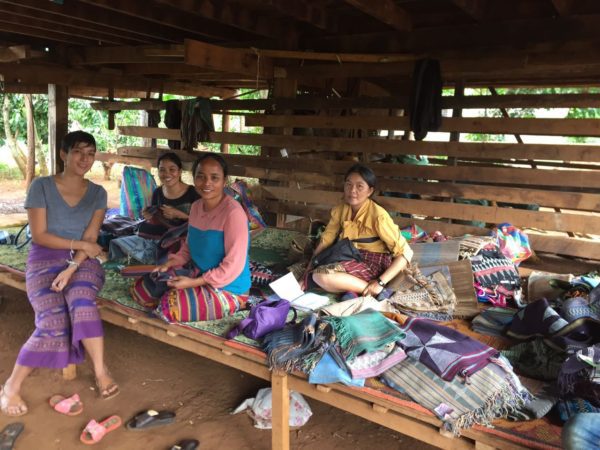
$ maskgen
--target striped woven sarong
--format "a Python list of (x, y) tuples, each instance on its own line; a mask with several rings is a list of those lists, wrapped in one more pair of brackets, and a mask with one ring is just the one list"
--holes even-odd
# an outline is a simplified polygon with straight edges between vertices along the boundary
[(171, 289), (162, 296), (158, 311), (161, 316), (169, 322), (190, 322), (216, 320), (229, 316), (242, 309), (245, 305), (248, 299), (248, 295), (237, 295), (225, 290), (214, 288), (210, 286), (202, 286), (198, 287), (181, 289)]
[(362, 261), (346, 261), (320, 266), (314, 269), (314, 273), (347, 273), (365, 281), (369, 281), (375, 279), (383, 273), (392, 264), (392, 258), (390, 254), (386, 253), (377, 253), (364, 250), (359, 250), (362, 257)]
[(140, 218), (143, 209), (150, 204), (152, 193), (157, 187), (153, 177), (148, 171), (140, 168), (125, 166), (123, 170), (120, 198), (120, 215), (127, 216), (136, 219)]
[(28, 256), (26, 276), (26, 288), (29, 300), (35, 313), (35, 331), (21, 349), (17, 359), (18, 364), (31, 367), (63, 368), (70, 364), (82, 363), (84, 356), (83, 339), (103, 336), (103, 330), (95, 299), (104, 282), (104, 272), (97, 259), (86, 259), (72, 276), (68, 285), (60, 292), (54, 292), (50, 288), (57, 275), (68, 266), (66, 261), (69, 257), (69, 251), (51, 249), (32, 243)]

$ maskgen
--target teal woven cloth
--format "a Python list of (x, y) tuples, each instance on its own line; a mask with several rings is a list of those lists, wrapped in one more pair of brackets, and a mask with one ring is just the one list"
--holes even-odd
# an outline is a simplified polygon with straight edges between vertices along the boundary
[(355, 315), (343, 317), (328, 317), (323, 319), (327, 321), (333, 326), (338, 344), (340, 348), (341, 353), (346, 360), (350, 361), (363, 352), (371, 352), (380, 350), (390, 343), (400, 341), (406, 336), (400, 329), (380, 313), (371, 309), (368, 309)]

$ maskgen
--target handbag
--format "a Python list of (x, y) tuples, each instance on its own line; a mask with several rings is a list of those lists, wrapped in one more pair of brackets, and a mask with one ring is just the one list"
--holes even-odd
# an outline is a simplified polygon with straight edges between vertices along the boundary
[(289, 310), (292, 309), (294, 316), (289, 323), (294, 323), (297, 317), (297, 313), (287, 300), (280, 299), (272, 301), (264, 301), (252, 307), (248, 317), (244, 319), (227, 333), (227, 339), (231, 339), (242, 333), (248, 338), (256, 340), (261, 338), (270, 332), (281, 329), (285, 326)]
[(313, 267), (341, 262), (344, 261), (351, 261), (353, 260), (358, 262), (362, 261), (362, 257), (358, 249), (353, 244), (354, 242), (359, 243), (370, 243), (378, 241), (380, 237), (369, 237), (367, 238), (350, 239), (346, 238), (339, 240), (315, 256), (313, 260)]

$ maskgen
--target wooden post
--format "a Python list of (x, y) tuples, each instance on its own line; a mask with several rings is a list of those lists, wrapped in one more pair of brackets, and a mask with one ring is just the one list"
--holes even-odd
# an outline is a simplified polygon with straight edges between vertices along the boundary
[[(455, 85), (454, 98), (460, 98), (464, 97), (464, 84), (462, 81), (458, 81)], [(452, 142), (460, 142), (460, 132), (453, 131), (450, 132), (449, 141)], [(452, 117), (456, 117), (458, 118), (462, 117), (462, 108), (454, 108), (452, 113)], [(457, 166), (457, 162), (456, 157), (447, 157), (447, 165), (452, 166)], [(449, 201), (450, 203), (454, 203), (455, 198), (450, 198)], [(453, 223), (453, 219), (447, 219), (447, 223)], [(455, 180), (451, 182), (455, 185)]]
[[(222, 116), (222, 132), (229, 132), (230, 126), (230, 118), (229, 114), (223, 113)], [(229, 144), (225, 143), (221, 143), (221, 153), (228, 154), (229, 152)]]
[(272, 386), (272, 450), (289, 450), (290, 441), (289, 436), (289, 394), (287, 373), (281, 372), (273, 372), (271, 384)]
[(35, 176), (35, 127), (32, 94), (25, 94), (24, 96), (27, 124), (27, 146), (28, 150), (27, 155), (26, 178), (26, 187), (30, 186)]
[(50, 84), (48, 87), (48, 146), (50, 162), (50, 170), (51, 174), (61, 173), (64, 167), (63, 162), (60, 157), (60, 153), (61, 141), (68, 131), (68, 89), (66, 86)]

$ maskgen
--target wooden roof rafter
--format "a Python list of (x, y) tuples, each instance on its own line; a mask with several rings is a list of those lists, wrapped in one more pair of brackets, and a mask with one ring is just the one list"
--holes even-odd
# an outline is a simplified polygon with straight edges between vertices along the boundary
[(247, 32), (273, 39), (281, 39), (296, 32), (291, 23), (281, 24), (267, 16), (262, 14), (258, 14), (242, 5), (237, 5), (234, 7), (226, 2), (213, 0), (157, 0), (158, 2), (183, 11), (190, 12), (195, 15), (231, 26)]
[(328, 15), (325, 9), (314, 4), (299, 1), (277, 0), (260, 0), (261, 4), (272, 8), (282, 15), (291, 17), (301, 22), (307, 23), (319, 29), (327, 31), (333, 31), (338, 27)]
[(111, 0), (77, 0), (81, 2), (94, 5), (118, 13), (144, 20), (153, 23), (161, 24), (184, 32), (189, 36), (193, 35), (201, 39), (209, 39), (215, 41), (226, 41), (230, 39), (242, 40), (243, 39), (252, 39), (256, 37), (237, 29), (214, 23), (208, 20), (202, 21), (192, 15), (158, 4), (151, 4), (131, 1)]
[(476, 21), (480, 21), (484, 19), (486, 4), (487, 0), (451, 0), (455, 5), (466, 13)]
[[(71, 24), (78, 23), (90, 30), (106, 31), (123, 38), (134, 39), (138, 38), (150, 42), (181, 42), (181, 35), (174, 30), (159, 24), (150, 24), (134, 17), (120, 15), (108, 10), (91, 5), (70, 2), (68, 8), (51, 2), (46, 2), (42, 4), (37, 0), (0, 0), (0, 4), (7, 5), (11, 8), (15, 7), (28, 8), (30, 12), (30, 17), (42, 17), (60, 24), (64, 24), (67, 18)], [(79, 45), (77, 41), (72, 41), (71, 45)]]
[(398, 31), (408, 31), (412, 30), (412, 20), (406, 10), (396, 5), (393, 0), (382, 0), (378, 1), (364, 0), (344, 0), (349, 4), (366, 14), (375, 18), (381, 22), (386, 24)]

